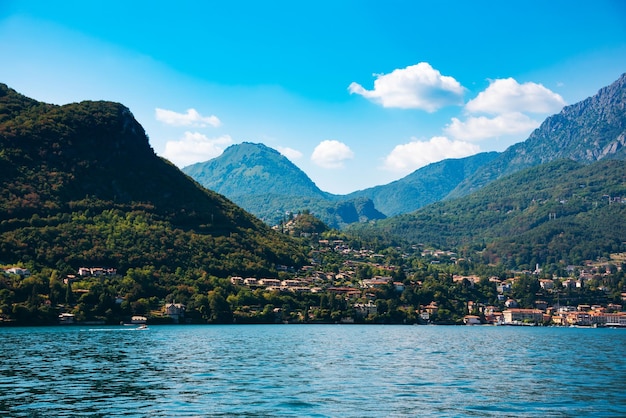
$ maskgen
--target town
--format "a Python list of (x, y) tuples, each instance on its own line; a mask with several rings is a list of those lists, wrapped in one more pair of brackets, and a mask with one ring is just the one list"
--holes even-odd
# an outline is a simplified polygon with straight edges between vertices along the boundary
[(4, 267), (0, 292), (0, 318), (4, 324), (19, 322), (21, 309), (36, 309), (54, 316), (58, 324), (171, 323), (359, 323), (437, 324), (615, 327), (626, 327), (624, 276), (624, 255), (617, 255), (611, 260), (589, 262), (582, 266), (568, 266), (560, 271), (563, 275), (545, 272), (537, 265), (534, 270), (495, 273), (488, 269), (481, 273), (467, 272), (470, 262), (450, 251), (414, 246), (406, 253), (397, 248), (388, 248), (379, 252), (350, 246), (344, 239), (319, 239), (311, 253), (311, 264), (296, 271), (287, 266), (277, 266), (278, 277), (250, 277), (232, 276), (224, 279), (199, 277), (194, 281), (164, 286), (148, 282), (158, 273), (153, 271), (132, 270), (121, 276), (115, 268), (81, 267), (73, 274), (35, 279), (27, 268), (14, 266)]

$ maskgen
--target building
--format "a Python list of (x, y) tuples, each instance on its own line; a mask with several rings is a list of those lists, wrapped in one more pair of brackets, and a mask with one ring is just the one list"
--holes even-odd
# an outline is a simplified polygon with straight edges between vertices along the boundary
[(479, 316), (471, 315), (466, 315), (463, 319), (464, 323), (467, 325), (480, 325), (481, 323), (480, 317)]
[(173, 319), (174, 323), (178, 323), (184, 318), (185, 310), (185, 305), (178, 303), (170, 303), (165, 305), (165, 311), (166, 315)]
[(358, 303), (354, 304), (354, 308), (357, 313), (362, 316), (375, 315), (377, 314), (377, 305), (372, 302), (373, 301), (369, 301), (366, 303)]
[(502, 312), (503, 316), (504, 324), (518, 324), (530, 322), (535, 323), (539, 323), (543, 321), (543, 312), (538, 309), (531, 309), (511, 308)]

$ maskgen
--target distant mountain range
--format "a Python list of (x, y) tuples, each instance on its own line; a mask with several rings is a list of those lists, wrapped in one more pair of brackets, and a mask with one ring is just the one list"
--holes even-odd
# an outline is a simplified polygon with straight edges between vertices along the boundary
[(413, 212), (432, 203), (467, 195), (498, 179), (526, 168), (565, 158), (586, 163), (607, 159), (626, 159), (626, 113), (625, 109), (626, 79), (625, 73), (613, 84), (600, 90), (596, 95), (573, 105), (565, 107), (560, 113), (548, 118), (525, 141), (512, 146), (502, 153), (490, 152), (459, 159), (450, 159), (428, 165), (397, 181), (344, 195), (333, 195), (322, 191), (298, 168), (278, 152), (261, 144), (245, 143), (229, 147), (221, 156), (209, 161), (186, 167), (182, 170), (207, 188), (223, 194), (269, 224), (278, 224), (287, 212), (309, 210), (330, 226), (340, 228), (354, 222), (370, 221)]
[(206, 162), (198, 163), (182, 168), (184, 172), (205, 187), (226, 196), (234, 202), (271, 225), (279, 224), (287, 214), (309, 210), (329, 226), (335, 228), (342, 228), (352, 223), (383, 219), (389, 216), (410, 212), (444, 198), (463, 180), (485, 164), (498, 156), (496, 152), (483, 153), (460, 159), (450, 159), (431, 164), (399, 180), (383, 186), (379, 186), (345, 195), (335, 195), (320, 190), (307, 175), (279, 152), (262, 144), (244, 142), (227, 148), (222, 155)]
[(36, 102), (0, 83), (0, 263), (28, 262), (36, 266), (54, 267), (64, 271), (73, 271), (82, 266), (104, 266), (125, 269), (147, 266), (158, 269), (201, 268), (210, 273), (223, 275), (269, 272), (277, 265), (297, 265), (305, 262), (304, 252), (299, 245), (284, 235), (274, 232), (266, 225), (219, 194), (201, 187), (169, 162), (156, 156), (141, 125), (135, 120), (129, 109), (118, 103), (89, 101), (59, 106)]

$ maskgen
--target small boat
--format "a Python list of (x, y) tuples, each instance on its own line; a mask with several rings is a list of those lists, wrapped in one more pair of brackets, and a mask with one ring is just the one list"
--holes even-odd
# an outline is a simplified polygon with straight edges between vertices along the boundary
[(147, 330), (148, 328), (149, 327), (145, 324), (143, 324), (139, 326), (135, 329), (140, 330)]

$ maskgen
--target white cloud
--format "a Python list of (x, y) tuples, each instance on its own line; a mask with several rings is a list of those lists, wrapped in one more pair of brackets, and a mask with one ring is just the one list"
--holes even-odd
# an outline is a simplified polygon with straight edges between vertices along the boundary
[(297, 160), (301, 158), (302, 158), (303, 154), (299, 151), (292, 148), (278, 146), (277, 149), (280, 153), (290, 160)]
[(219, 118), (213, 115), (204, 117), (192, 108), (188, 109), (186, 113), (182, 114), (169, 110), (156, 108), (156, 119), (168, 125), (177, 126), (205, 127), (209, 125), (214, 127), (218, 127), (222, 124)]
[(431, 65), (426, 62), (422, 62), (402, 69), (397, 69), (388, 74), (375, 74), (374, 89), (369, 91), (356, 82), (351, 83), (348, 89), (351, 94), (358, 94), (388, 108), (402, 108), (407, 109), (412, 108), (421, 109), (431, 112), (448, 105), (461, 105), (463, 101), (463, 95), (465, 90), (458, 81), (449, 76), (444, 76), (437, 70), (433, 69)]
[(450, 158), (461, 158), (481, 152), (479, 146), (467, 142), (459, 141), (452, 141), (445, 137), (434, 137), (427, 141), (421, 141), (415, 140), (406, 144), (397, 145), (384, 160), (384, 168), (391, 171), (407, 174), (431, 163)]
[(540, 84), (529, 82), (520, 84), (513, 78), (498, 79), (491, 82), (488, 88), (483, 91), (474, 99), (468, 102), (465, 107), (467, 111), (473, 113), (482, 112), (492, 114), (499, 114), (519, 112), (542, 113), (552, 113), (557, 112), (566, 104), (563, 98), (558, 94), (553, 92)]
[(345, 144), (336, 140), (324, 140), (317, 145), (312, 154), (311, 159), (315, 164), (325, 168), (342, 168), (345, 160), (354, 158), (354, 154), (350, 148)]
[(228, 135), (221, 136), (217, 138), (209, 138), (203, 134), (196, 132), (185, 132), (184, 137), (176, 141), (168, 141), (165, 145), (165, 149), (163, 156), (179, 167), (183, 167), (194, 163), (207, 161), (220, 155), (228, 145), (232, 144), (232, 138)]
[(476, 117), (469, 117), (466, 121), (462, 121), (457, 118), (452, 118), (452, 122), (444, 128), (445, 133), (458, 140), (470, 141), (474, 141), (498, 137), (504, 135), (518, 135), (523, 136), (528, 134), (540, 125), (540, 123), (519, 112), (499, 115), (493, 118), (489, 118), (484, 116)]

